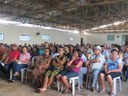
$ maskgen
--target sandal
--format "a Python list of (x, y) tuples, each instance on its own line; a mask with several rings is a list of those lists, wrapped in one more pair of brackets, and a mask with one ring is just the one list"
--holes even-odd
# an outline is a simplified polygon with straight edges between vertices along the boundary
[(110, 96), (114, 96), (114, 93), (113, 92), (109, 92), (109, 94)]
[(95, 88), (93, 86), (90, 90), (93, 92), (96, 92)]
[(15, 71), (14, 76), (19, 76), (19, 74), (20, 73), (16, 72)]
[(13, 80), (10, 80), (7, 82), (11, 83), (15, 83), (17, 81)]

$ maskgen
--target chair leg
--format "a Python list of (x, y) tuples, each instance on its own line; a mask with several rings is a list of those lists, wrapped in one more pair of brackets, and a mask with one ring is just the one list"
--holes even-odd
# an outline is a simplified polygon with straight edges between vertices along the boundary
[(61, 82), (61, 92), (63, 92), (64, 88), (64, 86)]
[(21, 82), (24, 82), (24, 70), (21, 70)]
[(61, 82), (57, 81), (57, 86), (59, 92), (60, 90), (60, 83)]
[(96, 88), (97, 92), (99, 89), (99, 85), (97, 81)]
[(28, 72), (26, 70), (25, 79), (25, 83), (27, 83), (27, 81), (28, 77), (27, 79)]
[(116, 81), (118, 80), (114, 79), (114, 94), (116, 94)]
[(88, 90), (88, 75), (87, 73), (86, 80), (86, 87)]
[(72, 80), (72, 95), (74, 96), (75, 94), (75, 80)]
[(119, 79), (120, 91), (122, 91), (122, 88), (121, 79)]
[(89, 77), (89, 81), (88, 84), (89, 82), (88, 89), (91, 88), (92, 80), (92, 75), (90, 73)]
[(13, 75), (13, 71), (14, 70), (10, 69), (10, 78), (8, 79), (12, 79)]

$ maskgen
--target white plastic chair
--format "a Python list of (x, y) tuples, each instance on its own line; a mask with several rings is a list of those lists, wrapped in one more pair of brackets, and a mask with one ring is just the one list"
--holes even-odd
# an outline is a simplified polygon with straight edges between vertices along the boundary
[(64, 88), (62, 83), (61, 82), (57, 80), (57, 85), (58, 91), (61, 91), (62, 92)]
[[(75, 95), (75, 90), (76, 80), (80, 79), (79, 78), (78, 76), (74, 77), (69, 78), (69, 83), (72, 84), (72, 95)], [(80, 91), (80, 86), (78, 84), (79, 89)]]
[(11, 67), (10, 72), (10, 78), (9, 79), (11, 80), (13, 76), (13, 69)]
[(23, 68), (22, 70), (21, 68), (21, 82), (24, 82), (25, 74), (25, 70), (26, 72), (27, 68)]
[(119, 75), (117, 78), (116, 76), (113, 80), (114, 88), (114, 95), (116, 95), (117, 84), (116, 86), (117, 82), (118, 79), (119, 81), (120, 88), (119, 86), (121, 92), (122, 90), (122, 88), (121, 79)]
[[(25, 72), (27, 68), (23, 68), (22, 70), (21, 68), (21, 82), (24, 82), (25, 74)], [(11, 68), (10, 73), (10, 81), (12, 79), (13, 71)]]
[[(30, 70), (29, 68), (29, 66), (26, 70), (25, 77), (25, 84), (27, 82), (28, 76), (28, 72), (32, 72), (31, 68)], [(32, 61), (30, 66), (34, 66), (35, 64), (35, 62), (38, 58), (39, 57), (41, 56), (34, 56), (32, 59)], [(25, 74), (23, 73), (25, 72), (21, 73), (22, 74)], [(24, 69), (23, 71), (25, 71)], [(21, 75), (23, 76), (25, 75)]]
[[(80, 79), (79, 78), (78, 76), (74, 77), (69, 78), (69, 83), (72, 84), (72, 95), (75, 95), (75, 90), (76, 80)], [(57, 82), (58, 91), (60, 91), (61, 88), (61, 92), (62, 92), (64, 88), (62, 83), (58, 81)], [(80, 91), (80, 86), (78, 84), (79, 89), (78, 87), (79, 91)]]

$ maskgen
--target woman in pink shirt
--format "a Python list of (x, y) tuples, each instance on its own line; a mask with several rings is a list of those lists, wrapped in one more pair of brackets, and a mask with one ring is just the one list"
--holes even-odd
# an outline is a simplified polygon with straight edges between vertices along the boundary
[(19, 59), (18, 58), (14, 64), (13, 62), (13, 73), (14, 71), (13, 77), (11, 81), (14, 83), (16, 79), (16, 76), (18, 76), (21, 69), (26, 68), (27, 68), (30, 63), (30, 59), (31, 57), (29, 53), (27, 52), (27, 48), (25, 45), (22, 49), (23, 52), (21, 53)]
[(66, 94), (69, 90), (71, 86), (70, 85), (68, 81), (69, 78), (73, 77), (78, 76), (80, 69), (81, 68), (83, 64), (83, 60), (81, 58), (81, 52), (78, 48), (77, 50), (75, 50), (73, 54), (73, 58), (67, 63), (67, 65), (69, 68), (61, 72), (58, 76), (60, 76), (60, 80), (58, 81), (60, 81), (66, 86), (66, 90), (65, 92)]

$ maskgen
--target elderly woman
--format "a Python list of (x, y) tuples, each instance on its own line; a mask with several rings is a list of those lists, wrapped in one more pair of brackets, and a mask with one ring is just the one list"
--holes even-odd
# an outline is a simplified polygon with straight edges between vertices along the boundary
[(43, 79), (43, 75), (46, 70), (47, 69), (48, 69), (51, 62), (50, 50), (48, 49), (49, 48), (45, 49), (45, 54), (44, 55), (39, 57), (37, 61), (37, 65), (36, 63), (37, 67), (36, 65), (34, 69), (32, 72), (34, 77), (35, 83), (37, 88), (41, 86), (40, 85)]
[(16, 79), (16, 76), (18, 76), (21, 69), (26, 68), (27, 68), (30, 62), (31, 55), (30, 57), (30, 55), (27, 51), (27, 47), (25, 45), (22, 49), (22, 51), (24, 52), (20, 53), (20, 56), (17, 60), (16, 58), (16, 62), (13, 63), (13, 68), (12, 68), (14, 73), (12, 79), (13, 80), (9, 80), (14, 83)]
[(104, 72), (102, 73), (100, 73), (100, 77), (101, 85), (102, 89), (100, 93), (105, 92), (105, 88), (106, 90), (104, 83), (105, 85), (104, 81), (106, 80), (104, 80), (106, 75), (107, 79), (107, 80), (110, 87), (110, 95), (113, 96), (114, 96), (113, 89), (114, 91), (113, 86), (113, 78), (120, 76), (121, 76), (122, 66), (122, 61), (119, 57), (119, 52), (115, 49), (114, 48), (111, 52), (111, 56), (106, 63), (104, 67)]
[(69, 78), (76, 76), (78, 76), (81, 66), (82, 68), (83, 62), (83, 61), (81, 57), (81, 51), (79, 50), (75, 50), (73, 54), (73, 58), (69, 61), (67, 65), (69, 68), (68, 70), (65, 70), (61, 72), (58, 76), (60, 76), (60, 80), (58, 81), (60, 81), (66, 86), (66, 90), (65, 92), (66, 94), (69, 90), (71, 86), (70, 85), (68, 81)]
[(60, 47), (58, 51), (59, 55), (57, 57), (56, 55), (52, 62), (52, 68), (50, 65), (50, 69), (45, 73), (44, 83), (42, 84), (44, 84), (42, 88), (39, 88), (40, 93), (42, 93), (48, 90), (46, 89), (53, 83), (54, 77), (62, 71), (64, 67), (64, 65), (66, 62), (66, 58), (63, 53), (64, 53), (63, 47)]

